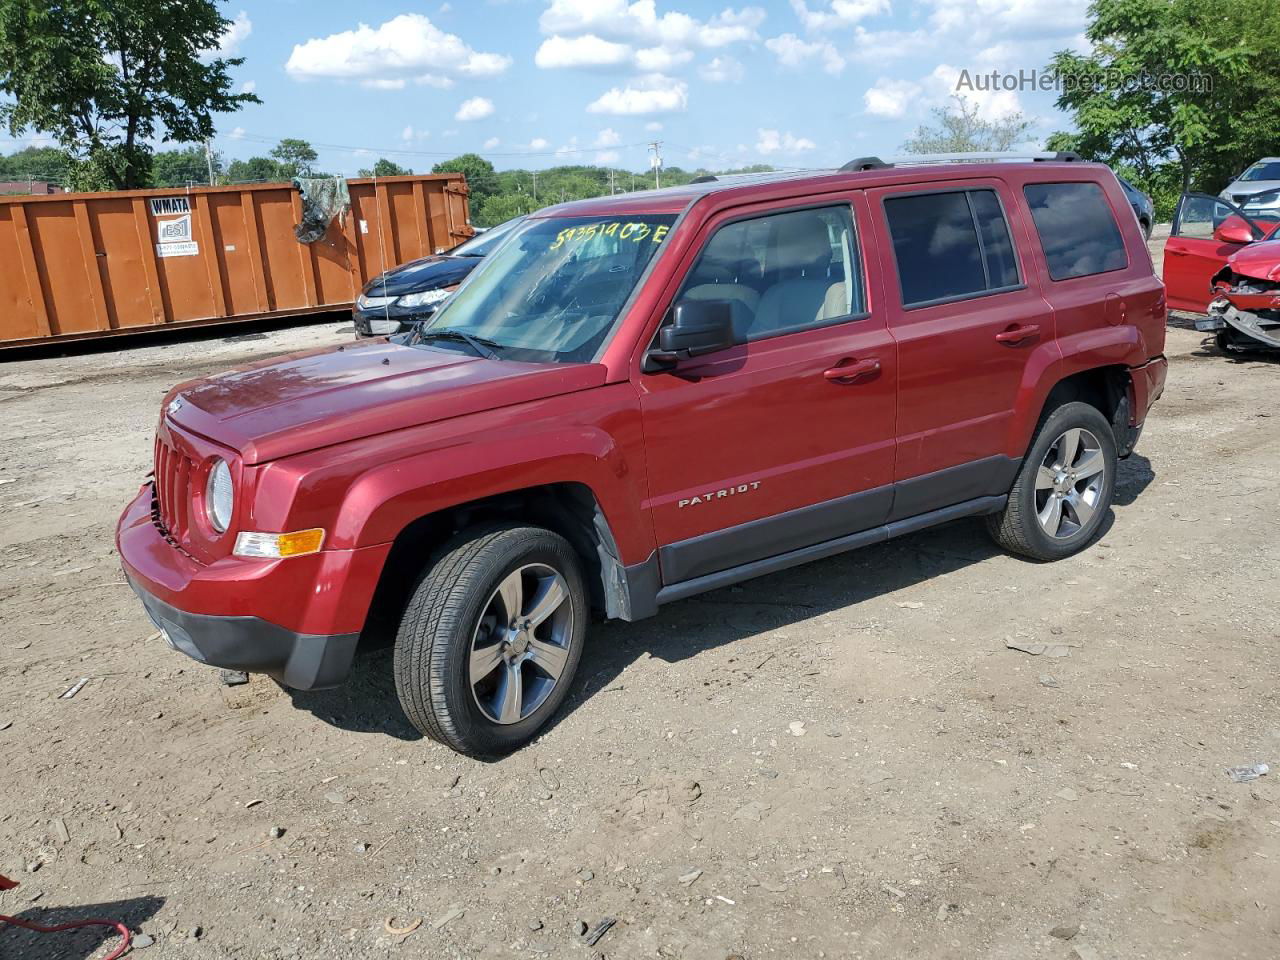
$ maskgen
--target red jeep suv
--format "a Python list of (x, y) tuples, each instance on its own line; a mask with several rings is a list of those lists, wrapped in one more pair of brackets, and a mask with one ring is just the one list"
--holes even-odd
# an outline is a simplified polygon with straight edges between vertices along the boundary
[(1165, 295), (1121, 186), (1107, 168), (1062, 156), (1039, 161), (890, 165), (869, 157), (832, 172), (708, 178), (687, 186), (552, 206), (521, 223), (433, 318), (401, 337), (295, 355), (178, 386), (166, 398), (155, 440), (155, 472), (123, 514), (116, 539), (128, 579), (171, 645), (206, 664), (267, 673), (295, 689), (335, 686), (346, 678), (359, 642), (393, 626), (395, 685), (407, 716), (422, 732), (468, 754), (497, 755), (530, 740), (566, 697), (594, 613), (631, 621), (652, 615), (665, 603), (965, 516), (983, 516), (998, 543), (1026, 557), (1051, 561), (1083, 549), (1098, 532), (1112, 501), (1118, 458), (1128, 455), (1165, 380)]

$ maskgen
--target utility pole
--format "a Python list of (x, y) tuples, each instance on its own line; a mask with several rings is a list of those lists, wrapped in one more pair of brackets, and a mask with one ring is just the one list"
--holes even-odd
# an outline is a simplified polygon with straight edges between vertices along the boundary
[(213, 160), (213, 153), (210, 140), (206, 140), (204, 145), (205, 147), (208, 175), (209, 186), (213, 186), (215, 182)]
[(649, 149), (653, 155), (651, 162), (654, 170), (655, 180), (655, 189), (660, 189), (660, 173), (662, 165), (662, 160), (660, 152), (662, 141), (649, 142)]
[(609, 193), (612, 197), (616, 192), (615, 179), (615, 172), (611, 167), (609, 170)]
[(537, 171), (533, 169), (532, 174), (533, 183), (532, 186), (532, 195), (533, 201), (536, 206), (537, 200)]

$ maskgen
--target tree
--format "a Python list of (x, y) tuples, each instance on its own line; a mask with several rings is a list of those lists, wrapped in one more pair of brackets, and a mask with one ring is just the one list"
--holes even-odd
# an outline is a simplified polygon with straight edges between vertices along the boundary
[(1056, 54), (1050, 67), (1062, 80), (1057, 106), (1072, 113), (1078, 133), (1059, 136), (1058, 143), (1070, 140), (1087, 158), (1132, 166), (1144, 188), (1175, 181), (1182, 190), (1197, 188), (1214, 192), (1258, 157), (1275, 152), (1280, 138), (1280, 17), (1260, 16), (1255, 0), (1093, 0), (1086, 35), (1094, 47), (1088, 56), (1067, 50)]
[(286, 174), (277, 160), (267, 157), (251, 157), (246, 160), (235, 160), (228, 166), (224, 178), (231, 183), (289, 181), (293, 174)]
[(260, 101), (253, 94), (233, 94), (228, 69), (241, 64), (243, 59), (212, 56), (230, 22), (221, 15), (214, 0), (17, 0), (0, 0), (0, 91), (13, 101), (0, 106), (0, 120), (15, 137), (30, 129), (54, 135), (76, 161), (70, 176), (74, 186), (128, 188), (145, 185), (152, 153), (149, 142), (158, 137), (179, 142), (203, 142), (214, 135), (214, 115)]
[(308, 141), (285, 137), (269, 152), (272, 159), (276, 160), (285, 179), (296, 177), (308, 177), (313, 175), (313, 165), (318, 158), (318, 154)]
[(477, 208), (482, 207), (485, 200), (497, 191), (497, 177), (493, 164), (474, 153), (468, 153), (434, 165), (432, 173), (463, 173), (466, 177), (470, 193), (470, 206)]
[(983, 119), (979, 114), (979, 105), (959, 95), (954, 95), (952, 104), (931, 110), (936, 120), (936, 126), (919, 126), (912, 137), (902, 143), (902, 149), (908, 153), (917, 154), (1007, 151), (1026, 139), (1032, 124), (1020, 112), (992, 120)]
[[(189, 184), (205, 184), (209, 182), (209, 163), (204, 146), (179, 149), (157, 152), (152, 159), (150, 185), (158, 187), (170, 187), (185, 186)], [(213, 170), (215, 178), (222, 172), (222, 158), (216, 151), (213, 155)]]
[(357, 172), (360, 177), (386, 177), (410, 175), (414, 172), (410, 169), (403, 168), (391, 161), (380, 157), (375, 163), (372, 169), (362, 169)]
[(0, 156), (0, 180), (32, 180), (66, 184), (68, 177), (68, 172), (71, 161), (67, 153), (63, 150), (51, 147), (28, 147), (7, 156)]

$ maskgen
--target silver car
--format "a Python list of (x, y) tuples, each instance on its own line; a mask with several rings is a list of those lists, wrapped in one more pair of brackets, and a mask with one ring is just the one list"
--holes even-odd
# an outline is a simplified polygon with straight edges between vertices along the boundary
[(1259, 160), (1247, 169), (1220, 193), (1221, 198), (1241, 208), (1246, 215), (1263, 216), (1269, 219), (1280, 219), (1280, 157), (1267, 157)]

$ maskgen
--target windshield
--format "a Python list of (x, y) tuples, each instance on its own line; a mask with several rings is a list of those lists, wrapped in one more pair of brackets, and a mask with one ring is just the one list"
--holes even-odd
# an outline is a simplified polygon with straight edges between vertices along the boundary
[[(532, 361), (590, 362), (612, 331), (621, 310), (649, 263), (660, 249), (675, 219), (674, 215), (642, 215), (634, 219), (596, 218), (530, 219), (520, 225), (491, 257), (486, 258), (452, 299), (419, 329), (424, 337), (449, 330), (488, 342), (502, 358)], [(445, 346), (449, 341), (435, 340), (431, 346)]]
[(449, 252), (450, 256), (469, 257), (484, 257), (491, 253), (511, 231), (523, 221), (524, 217), (518, 217), (495, 226), (469, 239)]
[(1280, 180), (1280, 162), (1260, 162), (1245, 171), (1240, 177), (1240, 181), (1257, 181)]

